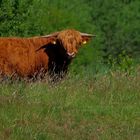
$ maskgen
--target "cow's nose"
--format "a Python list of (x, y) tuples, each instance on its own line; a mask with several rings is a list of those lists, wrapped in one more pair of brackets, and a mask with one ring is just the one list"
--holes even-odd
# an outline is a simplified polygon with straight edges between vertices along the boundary
[(75, 53), (74, 52), (70, 53), (69, 52), (67, 53), (70, 58), (74, 58), (75, 57)]

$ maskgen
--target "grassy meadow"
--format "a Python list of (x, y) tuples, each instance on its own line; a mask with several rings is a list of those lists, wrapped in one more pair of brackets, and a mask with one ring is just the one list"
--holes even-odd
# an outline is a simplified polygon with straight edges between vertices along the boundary
[(0, 87), (0, 140), (69, 140), (136, 140), (140, 140), (140, 73), (138, 72), (133, 75), (128, 75), (122, 72), (112, 72), (105, 74), (96, 74), (94, 75), (86, 74), (73, 76), (69, 74), (65, 79), (58, 83), (54, 84), (49, 84), (45, 82), (38, 81), (34, 82), (17, 81), (11, 82), (1, 82)]

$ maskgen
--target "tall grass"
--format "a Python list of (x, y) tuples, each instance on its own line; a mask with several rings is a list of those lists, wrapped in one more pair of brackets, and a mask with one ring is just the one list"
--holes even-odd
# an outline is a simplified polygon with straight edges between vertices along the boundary
[(74, 75), (68, 75), (65, 79), (58, 83), (54, 84), (50, 84), (43, 82), (37, 81), (28, 83), (24, 81), (4, 82), (0, 83), (0, 140), (4, 139), (15, 140), (41, 140), (52, 139), (57, 140), (70, 139), (80, 140), (78, 139), (89, 140), (138, 140), (140, 137), (140, 75), (139, 71), (134, 75), (126, 75), (125, 73), (117, 72), (113, 72), (110, 74), (100, 74), (92, 75), (88, 74)]

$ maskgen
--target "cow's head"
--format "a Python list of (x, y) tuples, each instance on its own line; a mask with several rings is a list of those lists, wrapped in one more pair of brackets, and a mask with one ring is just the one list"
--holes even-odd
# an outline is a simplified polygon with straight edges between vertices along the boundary
[(51, 34), (50, 35), (42, 36), (42, 37), (46, 38), (50, 38), (50, 41), (52, 37), (52, 43), (57, 45), (58, 41), (60, 43), (65, 50), (68, 56), (71, 58), (75, 57), (76, 53), (77, 55), (78, 49), (83, 45), (81, 44), (86, 44), (91, 38), (95, 36), (95, 35), (84, 33), (82, 33), (78, 31), (72, 29), (69, 29), (65, 30)]

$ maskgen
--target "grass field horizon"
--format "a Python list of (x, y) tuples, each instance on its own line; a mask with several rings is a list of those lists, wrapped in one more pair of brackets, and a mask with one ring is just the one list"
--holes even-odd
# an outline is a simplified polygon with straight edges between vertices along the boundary
[(25, 81), (5, 82), (1, 82), (0, 87), (0, 140), (23, 140), (27, 139), (32, 140), (45, 140), (52, 139), (56, 140), (63, 139), (73, 139), (78, 140), (80, 139), (87, 140), (138, 140), (140, 137), (140, 101), (139, 103), (140, 95), (140, 75), (139, 70), (136, 74), (132, 75), (128, 75), (123, 72), (113, 72), (105, 74), (98, 74), (92, 75), (88, 74), (78, 75), (68, 75), (65, 79), (58, 83), (54, 84), (49, 84), (45, 82), (41, 82), (39, 81), (27, 83)]

